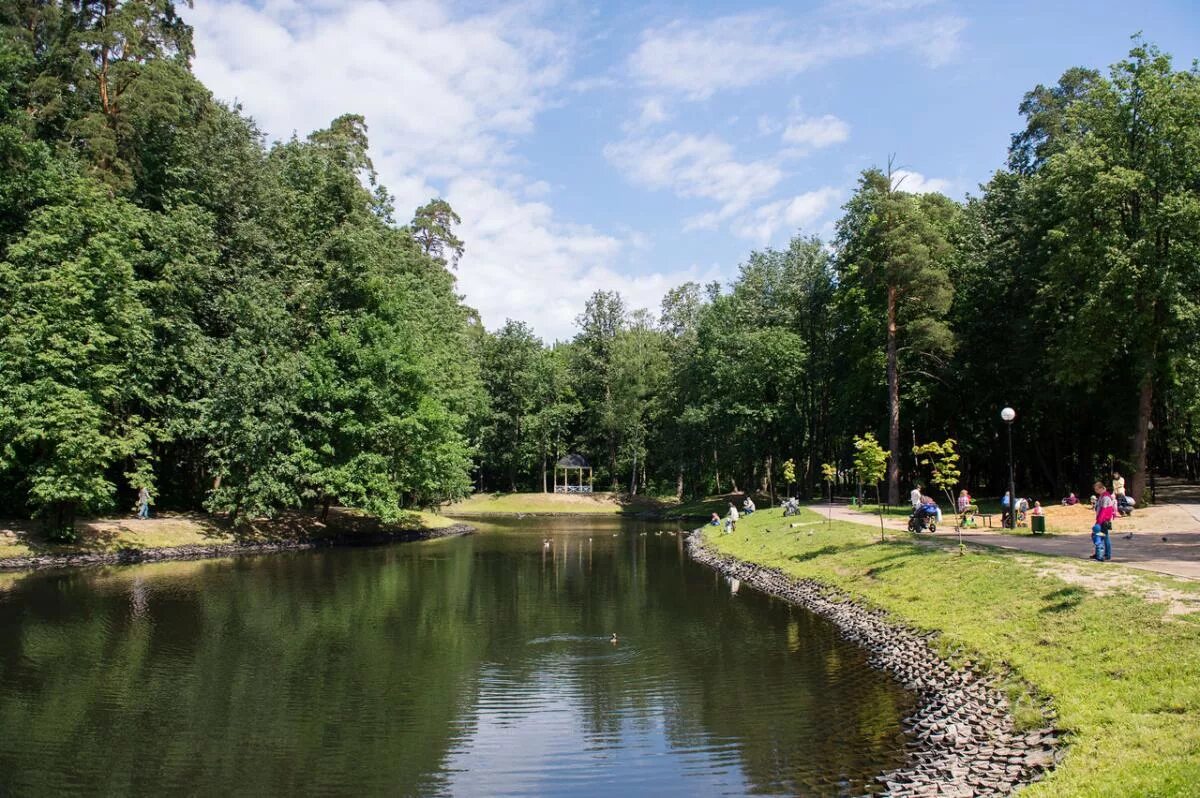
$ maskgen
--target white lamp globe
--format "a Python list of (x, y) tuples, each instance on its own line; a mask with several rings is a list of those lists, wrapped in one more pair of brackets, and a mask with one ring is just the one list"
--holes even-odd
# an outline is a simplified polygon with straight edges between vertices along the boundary
[(1006, 407), (1001, 410), (1000, 416), (1004, 422), (1011, 422), (1015, 419), (1016, 413), (1011, 407)]

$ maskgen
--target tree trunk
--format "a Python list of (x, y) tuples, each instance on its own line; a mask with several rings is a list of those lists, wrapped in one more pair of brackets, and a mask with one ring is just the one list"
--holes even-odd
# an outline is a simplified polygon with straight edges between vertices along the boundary
[(1131, 457), (1133, 472), (1130, 476), (1130, 484), (1127, 493), (1136, 500), (1142, 501), (1146, 484), (1147, 462), (1147, 447), (1153, 400), (1153, 371), (1152, 366), (1143, 376), (1140, 388), (1138, 410)]
[(894, 285), (889, 285), (887, 296), (887, 358), (886, 363), (888, 390), (889, 434), (889, 456), (887, 470), (888, 492), (888, 504), (895, 506), (899, 504), (900, 426), (899, 386), (897, 342), (897, 325), (896, 316), (897, 290)]
[(542, 464), (541, 469), (542, 479), (543, 493), (547, 493), (547, 460), (545, 447), (543, 447), (542, 454)]
[(682, 501), (684, 493), (684, 475), (682, 466), (680, 466), (677, 472), (676, 497), (676, 501)]

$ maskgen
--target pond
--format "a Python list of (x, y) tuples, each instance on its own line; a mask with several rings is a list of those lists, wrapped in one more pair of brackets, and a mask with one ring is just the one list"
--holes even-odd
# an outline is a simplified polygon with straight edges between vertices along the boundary
[(676, 527), (614, 518), (478, 519), (478, 535), (426, 543), (0, 576), (0, 794), (463, 795), (842, 795), (878, 791), (874, 776), (903, 762), (905, 740), (899, 722), (914, 700), (818, 617), (735, 584), (688, 560)]

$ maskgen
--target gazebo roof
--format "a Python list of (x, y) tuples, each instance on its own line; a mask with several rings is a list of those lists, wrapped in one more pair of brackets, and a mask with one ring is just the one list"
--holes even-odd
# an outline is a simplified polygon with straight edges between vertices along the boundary
[(557, 467), (564, 468), (590, 468), (588, 461), (582, 456), (578, 454), (568, 454), (561, 458), (556, 464)]

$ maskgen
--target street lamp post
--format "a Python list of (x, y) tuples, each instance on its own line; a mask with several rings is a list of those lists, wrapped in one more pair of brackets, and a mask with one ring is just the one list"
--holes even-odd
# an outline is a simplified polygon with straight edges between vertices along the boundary
[(1008, 431), (1009, 469), (1009, 529), (1015, 529), (1015, 516), (1017, 501), (1015, 490), (1015, 476), (1013, 460), (1012, 433), (1012, 424), (1016, 416), (1015, 410), (1007, 406), (1002, 409), (1000, 414), (1001, 418), (1006, 424)]

